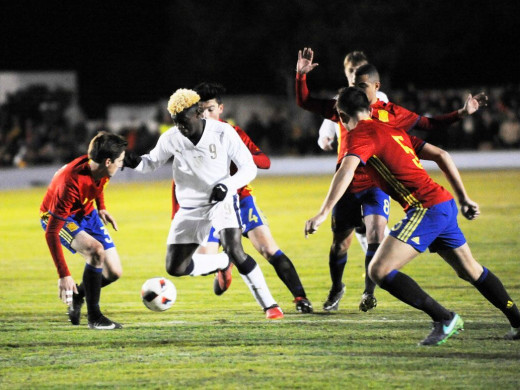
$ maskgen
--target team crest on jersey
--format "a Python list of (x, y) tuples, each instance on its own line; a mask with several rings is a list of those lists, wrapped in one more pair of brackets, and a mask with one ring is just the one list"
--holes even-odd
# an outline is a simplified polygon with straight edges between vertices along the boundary
[(74, 223), (70, 222), (72, 223), (68, 223), (66, 227), (67, 227), (67, 228), (71, 233), (75, 231), (80, 227)]
[(378, 110), (378, 119), (382, 122), (389, 122), (389, 115), (388, 111), (384, 110)]

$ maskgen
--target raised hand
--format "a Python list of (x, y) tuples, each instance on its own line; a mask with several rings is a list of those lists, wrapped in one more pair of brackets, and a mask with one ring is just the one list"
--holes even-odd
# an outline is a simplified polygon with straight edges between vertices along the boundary
[(477, 111), (481, 107), (487, 106), (488, 96), (483, 92), (481, 92), (473, 97), (470, 93), (461, 111), (461, 115), (471, 115)]
[(313, 63), (313, 56), (314, 54), (311, 48), (304, 48), (303, 51), (299, 49), (296, 71), (301, 74), (306, 74), (313, 70), (313, 69), (319, 65), (318, 63)]

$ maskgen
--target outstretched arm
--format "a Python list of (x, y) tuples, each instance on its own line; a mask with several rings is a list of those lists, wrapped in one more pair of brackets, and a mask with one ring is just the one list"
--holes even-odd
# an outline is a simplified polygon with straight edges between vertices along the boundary
[(467, 194), (460, 174), (453, 160), (447, 151), (430, 144), (425, 143), (422, 149), (418, 154), (419, 158), (436, 162), (445, 175), (457, 197), (463, 216), (470, 220), (477, 218), (480, 214), (479, 205), (470, 199)]
[(333, 178), (327, 195), (318, 214), (314, 217), (306, 221), (305, 228), (305, 237), (316, 232), (318, 228), (325, 220), (332, 209), (343, 195), (349, 186), (353, 178), (356, 169), (360, 162), (359, 158), (355, 156), (345, 156), (343, 159), (339, 169), (336, 172)]
[(464, 105), (461, 109), (445, 114), (437, 115), (431, 118), (421, 116), (418, 122), (415, 126), (415, 128), (423, 130), (434, 130), (446, 127), (468, 115), (471, 115), (478, 111), (480, 107), (486, 107), (488, 98), (483, 91), (475, 96), (469, 95)]
[(309, 48), (305, 48), (302, 53), (301, 49), (298, 54), (298, 58), (296, 70), (296, 81), (295, 85), (296, 93), (296, 101), (298, 106), (308, 111), (313, 112), (336, 122), (339, 121), (335, 108), (335, 99), (319, 99), (311, 97), (307, 85), (306, 78), (306, 74), (319, 65), (313, 62), (313, 51)]

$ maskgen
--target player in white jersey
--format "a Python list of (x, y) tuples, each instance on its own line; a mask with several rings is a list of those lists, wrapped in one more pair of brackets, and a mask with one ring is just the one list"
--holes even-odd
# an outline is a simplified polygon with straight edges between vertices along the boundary
[[(148, 173), (163, 165), (172, 157), (173, 178), (176, 184), (176, 197), (180, 207), (172, 220), (167, 242), (166, 269), (169, 274), (175, 276), (189, 275), (193, 276), (210, 274), (228, 267), (230, 261), (235, 265), (257, 301), (264, 310), (268, 319), (276, 319), (283, 318), (283, 313), (271, 295), (261, 271), (255, 260), (244, 252), (241, 242), (241, 223), (238, 205), (237, 189), (247, 184), (255, 178), (257, 170), (250, 153), (234, 129), (229, 125), (220, 121), (202, 119), (198, 104), (200, 97), (194, 90), (179, 89), (171, 97), (167, 107), (176, 125), (162, 134), (153, 150), (148, 154), (139, 156), (129, 153), (124, 165), (143, 173)], [(208, 234), (212, 225), (218, 233), (225, 252), (220, 254), (193, 254)], [(237, 167), (237, 172), (231, 177), (229, 169), (232, 160)]]

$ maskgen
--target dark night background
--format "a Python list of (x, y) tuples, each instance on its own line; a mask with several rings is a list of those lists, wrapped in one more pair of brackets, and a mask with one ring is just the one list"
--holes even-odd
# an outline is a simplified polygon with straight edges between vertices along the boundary
[(2, 2), (0, 12), (0, 71), (31, 70), (74, 70), (78, 72), (80, 104), (90, 117), (103, 116), (108, 103), (149, 103), (166, 98), (178, 87), (190, 87), (203, 80), (221, 81), (231, 94), (262, 93), (284, 95), (291, 91), (298, 48), (313, 47), (320, 66), (313, 74), (310, 85), (334, 90), (346, 82), (341, 68), (344, 55), (351, 50), (364, 50), (385, 78), (385, 91), (413, 83), (417, 88), (513, 85), (519, 83), (518, 68), (520, 53), (518, 45), (517, 19), (520, 8), (515, 1), (294, 1), (151, 1), (118, 2), (22, 1)]

